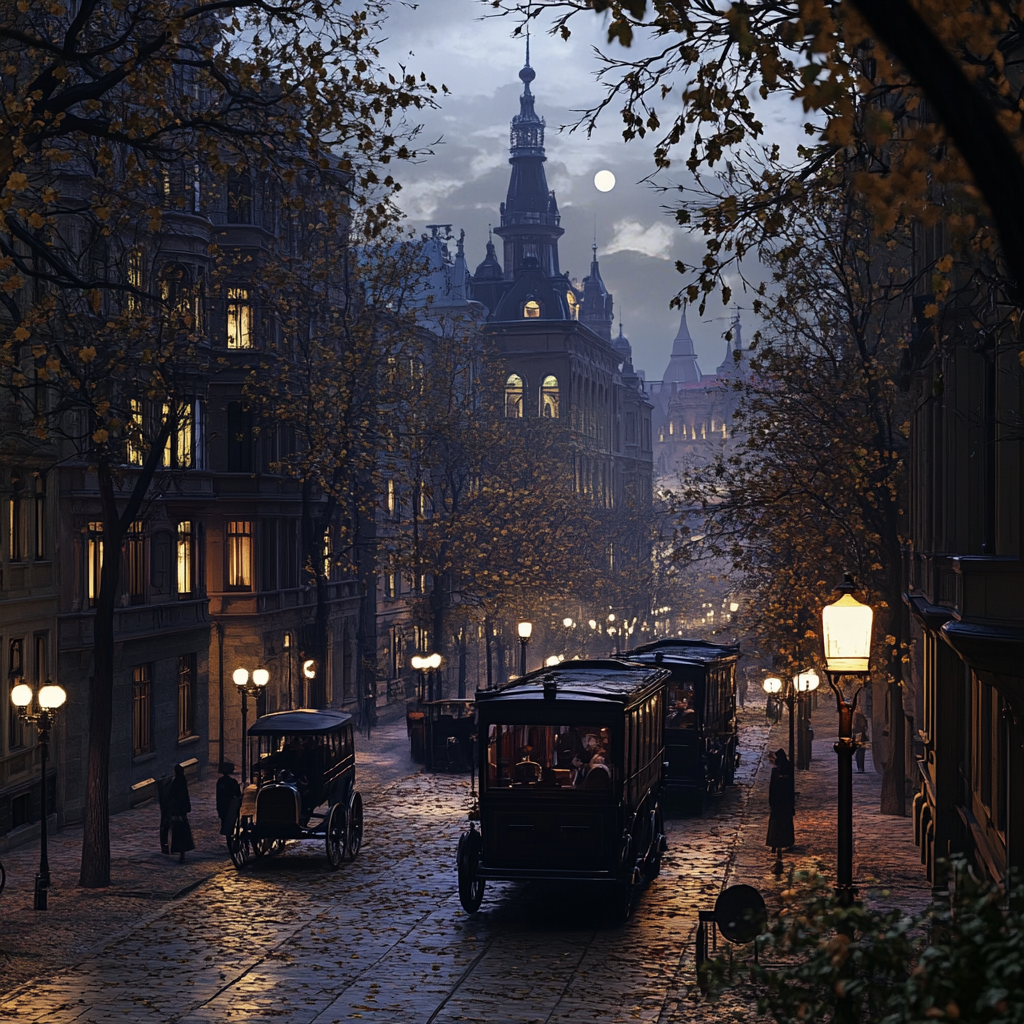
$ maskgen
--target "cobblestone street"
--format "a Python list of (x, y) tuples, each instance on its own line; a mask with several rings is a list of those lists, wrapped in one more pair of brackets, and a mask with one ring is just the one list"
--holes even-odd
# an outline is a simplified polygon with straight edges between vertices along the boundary
[[(220, 839), (209, 825), (211, 781), (196, 786), (197, 855), (183, 868), (147, 851), (155, 844), (156, 810), (147, 807), (114, 818), (115, 874), (130, 881), (101, 894), (73, 889), (80, 831), (67, 830), (53, 845), (54, 889), (46, 916), (30, 910), (34, 848), (24, 848), (6, 857), (10, 889), (4, 893), (3, 989), (0, 1013), (4, 1021), (91, 1022), (119, 1020), (192, 1024), (270, 1019), (306, 1024), (353, 1020), (392, 1022), (665, 1022), (700, 1017), (698, 1006), (686, 1001), (693, 977), (692, 944), (698, 909), (710, 908), (723, 885), (748, 881), (771, 897), (778, 886), (765, 845), (768, 746), (782, 745), (785, 723), (770, 736), (759, 708), (748, 708), (743, 717), (743, 757), (737, 784), (704, 818), (668, 820), (669, 848), (660, 878), (644, 893), (630, 923), (613, 928), (586, 890), (556, 890), (540, 886), (490, 885), (480, 914), (468, 917), (455, 894), (454, 853), (470, 798), (467, 778), (419, 773), (407, 759), (404, 724), (380, 729), (360, 755), (359, 784), (366, 800), (367, 840), (356, 862), (328, 872), (320, 847), (296, 846), (240, 875), (226, 863)], [(883, 818), (875, 812), (880, 775), (856, 775), (857, 876), (866, 897), (918, 907), (929, 895), (907, 819)], [(832, 866), (835, 825), (834, 713), (822, 701), (811, 772), (798, 774), (797, 843), (786, 866)]]

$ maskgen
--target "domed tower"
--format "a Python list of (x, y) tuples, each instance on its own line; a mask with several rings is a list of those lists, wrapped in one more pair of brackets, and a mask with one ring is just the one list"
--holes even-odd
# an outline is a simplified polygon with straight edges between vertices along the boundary
[(486, 255), (484, 259), (477, 267), (472, 279), (472, 292), (473, 298), (481, 302), (492, 312), (496, 309), (505, 288), (504, 275), (496, 254), (495, 246), (489, 236), (486, 248)]
[(510, 163), (512, 167), (506, 200), (500, 207), (501, 221), (495, 232), (504, 242), (504, 278), (509, 281), (514, 280), (528, 258), (537, 262), (528, 266), (538, 266), (548, 276), (560, 275), (557, 243), (564, 231), (560, 226), (560, 218), (554, 193), (548, 188), (544, 167), (546, 159), (544, 148), (544, 120), (536, 114), (530, 85), (537, 75), (529, 63), (529, 52), (527, 48), (526, 64), (518, 74), (525, 87), (520, 99), (520, 112), (512, 118), (510, 138)]

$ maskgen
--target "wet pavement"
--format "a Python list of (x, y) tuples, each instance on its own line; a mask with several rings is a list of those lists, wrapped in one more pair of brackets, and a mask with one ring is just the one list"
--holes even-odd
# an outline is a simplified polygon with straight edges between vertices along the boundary
[[(465, 1021), (517, 1024), (560, 1022), (674, 1021), (694, 1018), (692, 944), (698, 909), (710, 908), (724, 884), (745, 880), (771, 893), (778, 888), (763, 841), (769, 733), (757, 709), (743, 715), (743, 759), (735, 786), (701, 819), (668, 819), (668, 849), (660, 876), (641, 897), (632, 919), (614, 927), (591, 889), (489, 883), (480, 913), (466, 916), (456, 896), (454, 853), (470, 802), (468, 777), (421, 774), (407, 758), (404, 723), (379, 730), (359, 754), (359, 787), (365, 796), (366, 840), (357, 860), (331, 873), (318, 846), (300, 843), (244, 872), (225, 866), (216, 838), (190, 871), (204, 872), (192, 892), (161, 904), (122, 895), (119, 902), (136, 904), (135, 919), (108, 922), (121, 933), (81, 951), (52, 944), (51, 961), (33, 959), (33, 929), (17, 927), (34, 913), (18, 905), (2, 947), (21, 978), (27, 962), (44, 975), (0, 996), (0, 1019), (12, 1022), (182, 1022), (186, 1024), (269, 1020), (307, 1024), (361, 1020), (404, 1024)], [(824, 823), (834, 803), (834, 775), (829, 789), (830, 744), (822, 721), (804, 811), (805, 828), (797, 821), (798, 846), (788, 861), (828, 862), (828, 831)], [(909, 819), (880, 819), (872, 836), (872, 869), (884, 884), (892, 873), (907, 881), (912, 899), (926, 883), (915, 874)], [(63, 898), (66, 913), (89, 915), (91, 895), (72, 889)], [(115, 831), (127, 837), (144, 826), (144, 809), (117, 817)], [(871, 813), (870, 791), (880, 777), (863, 775), (863, 813)], [(171, 868), (158, 856), (150, 871), (162, 881)], [(97, 919), (116, 898), (106, 895), (91, 905)], [(55, 898), (45, 926), (54, 928), (63, 900)]]

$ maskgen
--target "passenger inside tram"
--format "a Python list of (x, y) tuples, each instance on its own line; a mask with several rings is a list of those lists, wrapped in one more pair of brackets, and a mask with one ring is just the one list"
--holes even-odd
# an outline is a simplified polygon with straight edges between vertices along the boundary
[(613, 770), (608, 753), (612, 747), (609, 728), (600, 726), (569, 726), (489, 725), (487, 754), (487, 784), (493, 788), (514, 787), (536, 787), (540, 789), (607, 789), (611, 787)]
[(665, 728), (670, 729), (695, 729), (697, 725), (697, 715), (694, 706), (692, 685), (679, 685), (670, 696), (669, 710), (665, 722)]

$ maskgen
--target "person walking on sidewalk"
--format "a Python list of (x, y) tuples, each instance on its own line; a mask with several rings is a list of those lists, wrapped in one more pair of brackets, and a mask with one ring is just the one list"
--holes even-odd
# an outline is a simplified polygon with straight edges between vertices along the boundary
[(179, 853), (179, 863), (185, 863), (185, 853), (194, 850), (195, 846), (188, 818), (191, 808), (188, 786), (183, 766), (177, 763), (174, 767), (174, 777), (170, 786), (169, 805), (171, 828), (171, 840), (170, 853)]
[(769, 789), (769, 801), (770, 813), (766, 844), (776, 855), (777, 863), (781, 863), (781, 851), (794, 845), (794, 824), (795, 802), (794, 775), (792, 765), (784, 749), (779, 748), (772, 757), (774, 764), (772, 770)]
[(221, 823), (220, 834), (226, 837), (230, 837), (233, 831), (241, 799), (241, 789), (237, 780), (233, 777), (235, 769), (233, 762), (225, 761), (220, 764), (220, 771), (221, 775), (217, 782), (216, 789), (216, 801), (217, 813)]
[(853, 733), (857, 741), (857, 746), (855, 750), (855, 756), (858, 773), (865, 773), (865, 755), (868, 745), (868, 722), (865, 715), (859, 710), (855, 710), (853, 717), (852, 725)]
[(169, 808), (170, 792), (173, 776), (169, 774), (158, 779), (156, 784), (157, 790), (157, 796), (160, 814), (159, 840), (162, 854), (169, 854), (169, 836), (171, 825), (171, 817)]

